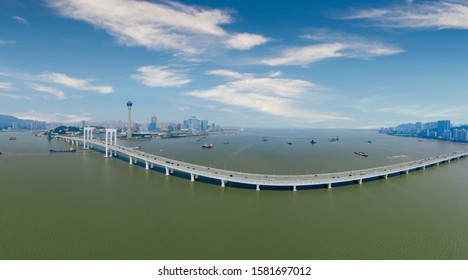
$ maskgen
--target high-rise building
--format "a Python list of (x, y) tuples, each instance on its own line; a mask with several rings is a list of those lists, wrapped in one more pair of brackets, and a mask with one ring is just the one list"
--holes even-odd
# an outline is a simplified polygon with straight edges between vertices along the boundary
[(450, 120), (438, 120), (437, 125), (437, 130), (438, 136), (442, 136), (446, 130), (450, 131), (451, 127)]
[(148, 131), (156, 131), (157, 129), (157, 116), (152, 116), (151, 118), (151, 122), (148, 126)]
[(130, 101), (127, 102), (128, 114), (127, 131), (127, 139), (129, 139), (132, 137), (132, 133), (131, 116), (131, 110), (133, 103)]

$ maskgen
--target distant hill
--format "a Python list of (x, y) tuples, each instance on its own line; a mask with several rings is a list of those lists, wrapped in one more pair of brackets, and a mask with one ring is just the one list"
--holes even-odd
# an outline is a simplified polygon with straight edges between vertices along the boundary
[(0, 128), (3, 127), (8, 126), (6, 127), (11, 126), (12, 122), (18, 122), (21, 120), (13, 116), (7, 115), (0, 115)]
[(35, 121), (32, 120), (20, 119), (10, 115), (1, 115), (0, 113), (0, 129), (11, 127), (13, 122), (16, 122), (19, 128), (29, 127), (28, 126), (28, 124)]

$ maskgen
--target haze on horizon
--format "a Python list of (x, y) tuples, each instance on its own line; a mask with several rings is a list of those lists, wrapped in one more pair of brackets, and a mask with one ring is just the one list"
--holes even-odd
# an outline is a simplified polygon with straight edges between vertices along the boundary
[(208, 1), (65, 0), (21, 1), (3, 1), (0, 5), (0, 113), (51, 122), (77, 122), (84, 120), (98, 123), (126, 119), (126, 101), (133, 100), (133, 121), (149, 122), (151, 115), (157, 115), (159, 121), (181, 121), (193, 115), (226, 126), (263, 127), (373, 128), (408, 122), (447, 119), (459, 124), (467, 123), (468, 101), (468, 65), (465, 61), (468, 57), (468, 2), (459, 0), (435, 1), (394, 1), (386, 3), (371, 1), (287, 1), (251, 1), (241, 0), (233, 2)]

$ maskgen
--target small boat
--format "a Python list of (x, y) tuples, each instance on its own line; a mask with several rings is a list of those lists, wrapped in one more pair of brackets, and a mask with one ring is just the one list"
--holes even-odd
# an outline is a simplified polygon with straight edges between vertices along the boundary
[(363, 152), (353, 152), (356, 154), (364, 157), (368, 157), (368, 154), (367, 154)]
[(208, 144), (206, 143), (202, 145), (202, 147), (203, 149), (208, 148), (213, 148), (213, 144)]
[(287, 142), (288, 145), (292, 145), (292, 142)]
[(337, 137), (335, 138), (333, 138), (329, 141), (331, 142), (335, 142), (339, 141), (339, 138)]
[(369, 143), (372, 143), (372, 141), (370, 140), (366, 141)]
[(424, 142), (424, 140), (418, 140), (418, 142)]
[(227, 141), (222, 144), (229, 144), (229, 141)]
[(9, 140), (17, 140), (17, 138), (12, 136), (12, 137), (9, 138)]
[(316, 144), (317, 142), (315, 140), (311, 140), (310, 144), (311, 143), (312, 144)]
[(57, 152), (61, 153), (66, 152), (76, 152), (76, 149), (71, 148), (67, 150), (52, 150), (51, 148), (50, 152), (52, 153), (53, 152)]
[(266, 141), (264, 142), (268, 141), (268, 139), (266, 136), (262, 138), (262, 141)]

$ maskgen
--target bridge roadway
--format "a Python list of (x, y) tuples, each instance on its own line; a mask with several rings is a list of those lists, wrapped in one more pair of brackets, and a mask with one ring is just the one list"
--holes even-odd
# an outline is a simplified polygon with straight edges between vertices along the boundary
[[(466, 157), (468, 156), (468, 149), (407, 162), (379, 167), (341, 172), (300, 175), (280, 175), (258, 174), (232, 171), (208, 167), (175, 160), (126, 147), (118, 145), (109, 145), (108, 149), (112, 152), (126, 155), (129, 159), (129, 164), (133, 164), (139, 161), (145, 163), (146, 170), (152, 169), (155, 166), (159, 166), (165, 169), (165, 174), (169, 175), (176, 171), (190, 174), (191, 181), (195, 181), (200, 176), (220, 180), (222, 188), (229, 182), (234, 182), (256, 186), (256, 190), (260, 190), (261, 186), (287, 186), (291, 187), (293, 191), (297, 191), (297, 186), (306, 186), (323, 185), (326, 187), (331, 188), (333, 184), (341, 183), (354, 182), (358, 184), (362, 184), (363, 180), (376, 178), (387, 179), (389, 175), (398, 174), (407, 174), (411, 171), (418, 170), (423, 170), (427, 167), (432, 166), (438, 166), (439, 164)], [(82, 138), (62, 136), (55, 136), (58, 138), (77, 145), (84, 143)], [(86, 139), (87, 145), (97, 146), (105, 148), (105, 141)]]

